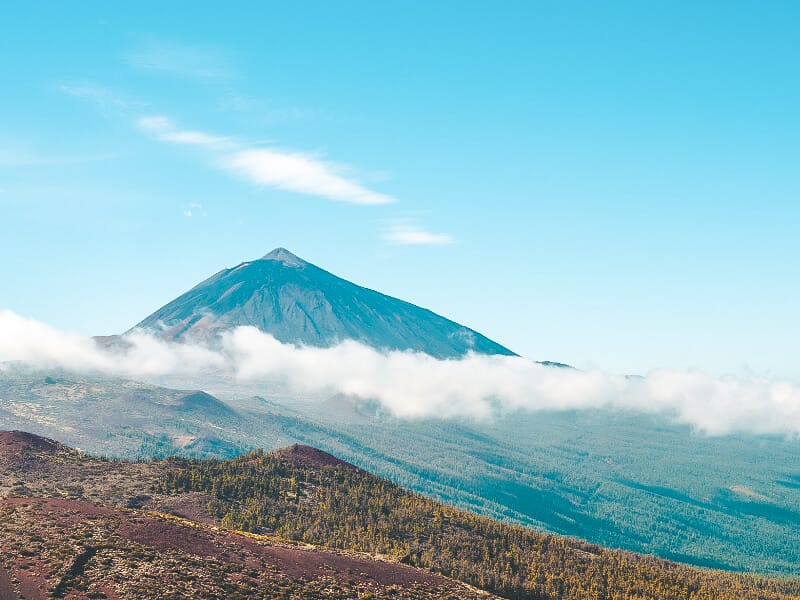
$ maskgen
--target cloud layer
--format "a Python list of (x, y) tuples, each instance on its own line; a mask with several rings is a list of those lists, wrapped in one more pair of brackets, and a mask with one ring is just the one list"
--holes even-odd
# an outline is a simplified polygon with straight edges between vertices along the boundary
[(323, 398), (339, 393), (374, 400), (399, 418), (443, 418), (464, 417), (483, 419), (511, 411), (570, 410), (609, 408), (664, 414), (713, 436), (740, 432), (800, 436), (800, 387), (792, 383), (757, 378), (715, 377), (697, 372), (656, 371), (643, 378), (630, 378), (602, 373), (545, 367), (519, 357), (469, 355), (461, 360), (439, 360), (423, 354), (407, 352), (380, 352), (351, 340), (332, 348), (297, 347), (282, 343), (252, 327), (241, 327), (226, 334), (219, 350), (193, 345), (168, 343), (141, 332), (133, 333), (111, 349), (102, 348), (90, 338), (66, 333), (8, 311), (0, 311), (0, 361), (19, 361), (79, 371), (95, 371), (131, 377), (175, 375), (207, 377), (210, 372), (254, 385), (279, 385), (299, 395)]

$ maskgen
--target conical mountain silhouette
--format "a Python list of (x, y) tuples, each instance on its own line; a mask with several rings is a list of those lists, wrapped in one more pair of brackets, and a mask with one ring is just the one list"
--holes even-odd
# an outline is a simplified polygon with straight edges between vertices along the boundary
[(169, 340), (213, 343), (221, 333), (239, 326), (254, 326), (282, 342), (327, 347), (345, 340), (355, 340), (382, 350), (406, 350), (423, 352), (439, 358), (455, 358), (469, 353), (514, 355), (511, 351), (475, 331), (418, 306), (348, 282), (296, 256), (284, 248), (277, 248), (260, 259), (221, 271), (161, 308), (135, 327), (150, 330)]

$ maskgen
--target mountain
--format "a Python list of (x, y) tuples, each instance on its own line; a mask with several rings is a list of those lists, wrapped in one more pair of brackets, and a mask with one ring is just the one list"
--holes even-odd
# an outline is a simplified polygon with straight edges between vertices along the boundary
[[(312, 447), (297, 445), (270, 454), (258, 450), (232, 460), (167, 460), (152, 462), (128, 462), (93, 458), (52, 441), (19, 432), (0, 433), (0, 598), (324, 598), (485, 599), (489, 598), (603, 600), (619, 598), (655, 599), (786, 600), (800, 598), (800, 582), (792, 579), (774, 579), (688, 567), (646, 556), (613, 550), (480, 517), (415, 494)], [(41, 467), (32, 470), (5, 460), (21, 454), (36, 457)]]
[(460, 357), (471, 351), (483, 354), (515, 355), (512, 351), (468, 328), (418, 306), (351, 283), (305, 261), (283, 248), (277, 248), (263, 257), (219, 272), (158, 310), (133, 328), (155, 331), (164, 338), (174, 341), (214, 342), (220, 333), (239, 326), (253, 326), (272, 335), (281, 342), (326, 347), (345, 340), (355, 340), (379, 349), (423, 352), (438, 358)]

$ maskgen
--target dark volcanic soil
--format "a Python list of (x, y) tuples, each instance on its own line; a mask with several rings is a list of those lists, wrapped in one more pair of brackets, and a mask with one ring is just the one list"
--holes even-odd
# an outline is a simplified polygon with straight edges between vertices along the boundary
[(310, 546), (300, 546), (277, 540), (222, 531), (206, 525), (138, 510), (117, 509), (85, 502), (60, 499), (11, 498), (0, 501), (0, 598), (78, 598), (99, 597), (140, 598), (178, 597), (195, 598), (264, 598), (301, 596), (343, 598), (359, 597), (414, 598), (478, 598), (480, 594), (461, 584), (422, 570), (361, 555), (339, 553)]
[(59, 452), (68, 451), (67, 447), (53, 440), (32, 434), (20, 431), (0, 431), (0, 455), (5, 455), (14, 456), (24, 451), (36, 451), (51, 454), (55, 454)]
[(359, 469), (351, 464), (341, 460), (323, 451), (306, 445), (294, 444), (294, 445), (274, 451), (275, 456), (279, 457), (296, 466), (316, 468), (330, 466), (341, 466), (352, 469)]

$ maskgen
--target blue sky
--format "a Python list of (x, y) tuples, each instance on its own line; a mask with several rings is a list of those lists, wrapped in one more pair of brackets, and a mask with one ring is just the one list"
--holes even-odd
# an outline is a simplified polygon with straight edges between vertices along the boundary
[(0, 306), (64, 329), (90, 334), (119, 333), (210, 274), (281, 246), (352, 281), (415, 302), (477, 329), (526, 356), (626, 373), (665, 367), (768, 374), (800, 379), (797, 360), (800, 236), (800, 120), (800, 10), (794, 2), (717, 2), (291, 3), (169, 4), (11, 2), (4, 5), (0, 43)]

